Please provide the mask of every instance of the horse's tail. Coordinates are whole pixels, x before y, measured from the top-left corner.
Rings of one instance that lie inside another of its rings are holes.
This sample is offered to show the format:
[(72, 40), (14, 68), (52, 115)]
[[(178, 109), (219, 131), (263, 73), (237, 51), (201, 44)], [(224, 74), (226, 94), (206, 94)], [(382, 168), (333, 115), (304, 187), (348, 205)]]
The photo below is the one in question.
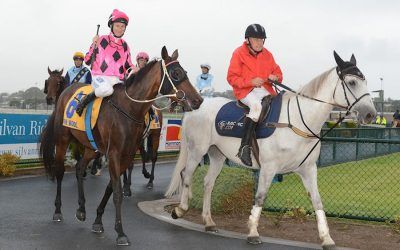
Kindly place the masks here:
[(40, 141), (40, 155), (43, 161), (44, 166), (47, 174), (48, 174), (53, 181), (54, 177), (54, 173), (55, 151), (55, 143), (54, 126), (56, 113), (56, 109), (51, 115), (44, 128), (40, 136), (39, 143)]
[(188, 153), (188, 149), (187, 148), (185, 135), (183, 127), (182, 126), (181, 133), (181, 139), (180, 152), (179, 157), (174, 170), (169, 186), (165, 194), (165, 197), (170, 198), (175, 194), (179, 194), (181, 192), (182, 184), (182, 180), (181, 173), (186, 166)]

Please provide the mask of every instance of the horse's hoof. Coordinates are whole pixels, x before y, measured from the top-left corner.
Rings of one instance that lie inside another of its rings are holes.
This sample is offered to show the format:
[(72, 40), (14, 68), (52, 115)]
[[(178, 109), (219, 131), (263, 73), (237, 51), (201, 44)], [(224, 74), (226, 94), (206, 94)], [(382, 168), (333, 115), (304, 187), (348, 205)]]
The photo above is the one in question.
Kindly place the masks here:
[(59, 222), (63, 221), (63, 217), (61, 213), (55, 213), (53, 216), (53, 221), (55, 222)]
[(130, 242), (127, 236), (123, 235), (125, 236), (120, 236), (116, 239), (118, 247), (119, 246), (126, 246), (130, 245)]
[(123, 196), (127, 197), (131, 197), (132, 195), (132, 194), (131, 190), (127, 189), (125, 190), (123, 190)]
[(80, 221), (85, 221), (86, 219), (86, 213), (81, 211), (78, 209), (76, 212), (76, 218)]
[(142, 173), (146, 179), (148, 179), (152, 176), (147, 172), (142, 172)]
[(174, 219), (178, 219), (179, 218), (174, 208), (171, 213), (171, 217)]
[(252, 237), (247, 237), (247, 242), (251, 244), (256, 245), (261, 244), (262, 242), (259, 236), (250, 236)]
[(90, 173), (93, 175), (96, 175), (97, 171), (97, 169), (94, 169), (92, 168)]
[(322, 246), (323, 250), (333, 250), (337, 249), (336, 246), (337, 245), (324, 245), (326, 246)]
[(97, 233), (102, 233), (104, 232), (104, 228), (102, 224), (93, 224), (92, 227), (92, 232)]
[(217, 233), (218, 232), (218, 228), (215, 226), (206, 226), (205, 229), (206, 233), (207, 232)]
[(148, 189), (153, 189), (153, 183), (148, 183), (147, 186)]

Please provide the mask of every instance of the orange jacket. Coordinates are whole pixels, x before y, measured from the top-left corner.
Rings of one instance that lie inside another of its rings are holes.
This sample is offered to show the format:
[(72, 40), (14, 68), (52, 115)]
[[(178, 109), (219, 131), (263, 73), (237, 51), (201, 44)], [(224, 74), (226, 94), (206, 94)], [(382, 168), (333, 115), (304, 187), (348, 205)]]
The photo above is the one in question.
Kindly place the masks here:
[[(266, 79), (272, 74), (278, 77), (278, 81), (282, 83), (282, 73), (280, 67), (276, 63), (271, 53), (267, 49), (263, 48), (263, 50), (255, 56), (251, 55), (246, 43), (245, 41), (242, 46), (236, 49), (233, 53), (228, 70), (227, 80), (233, 88), (233, 92), (237, 99), (243, 99), (254, 87), (251, 82), (252, 78), (258, 77)], [(267, 91), (273, 95), (277, 94), (270, 83), (267, 81), (262, 85)]]

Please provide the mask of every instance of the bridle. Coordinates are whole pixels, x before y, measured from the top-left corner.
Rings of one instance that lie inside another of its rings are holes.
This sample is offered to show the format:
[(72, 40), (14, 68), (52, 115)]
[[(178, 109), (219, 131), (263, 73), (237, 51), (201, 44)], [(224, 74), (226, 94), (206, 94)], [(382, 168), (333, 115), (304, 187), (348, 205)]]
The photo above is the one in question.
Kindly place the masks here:
[[(347, 106), (342, 105), (325, 101), (305, 95), (306, 94), (299, 93), (288, 87), (278, 82), (271, 82), (275, 87), (279, 86), (295, 94), (296, 98), (297, 105), (301, 119), (303, 124), (307, 129), (310, 133), (305, 132), (297, 128), (291, 124), (290, 119), (290, 109), (289, 111), (290, 98), (288, 99), (287, 110), (288, 119), (288, 123), (267, 123), (267, 126), (282, 127), (287, 127), (293, 130), (296, 134), (305, 138), (312, 139), (318, 139), (318, 140), (297, 168), (299, 168), (306, 160), (323, 138), (331, 131), (340, 123), (344, 120), (347, 115), (351, 113), (351, 109), (363, 98), (370, 95), (369, 93), (366, 93), (357, 98), (350, 88), (345, 80), (345, 76), (352, 76), (360, 79), (365, 81), (365, 78), (356, 66), (351, 66), (341, 70), (337, 66), (336, 70), (343, 90)], [(329, 130), (320, 135), (312, 131), (307, 125), (304, 120), (299, 101), (299, 96), (312, 100), (338, 107), (346, 109), (346, 114), (339, 119)], [(353, 103), (350, 103), (348, 96), (347, 91), (351, 94), (354, 99), (355, 99)], [(333, 100), (335, 100), (335, 95), (338, 84), (337, 82), (333, 95)], [(356, 74), (354, 74), (350, 71), (354, 71), (356, 68)]]
[[(162, 75), (160, 85), (157, 93), (161, 95), (151, 99), (139, 100), (131, 97), (127, 92), (127, 85), (125, 85), (125, 94), (128, 99), (133, 102), (140, 103), (148, 103), (163, 98), (168, 98), (175, 97), (178, 101), (178, 102), (186, 100), (186, 93), (182, 90), (178, 90), (176, 86), (177, 86), (185, 80), (187, 79), (186, 73), (179, 64), (179, 61), (175, 60), (165, 64), (165, 60), (161, 59), (161, 73)], [(113, 102), (110, 98), (108, 101), (115, 109), (121, 113), (127, 118), (140, 125), (142, 125), (144, 120), (138, 119), (124, 111)], [(181, 70), (181, 75), (177, 76), (173, 75), (175, 70)], [(168, 108), (172, 103), (163, 108), (160, 108), (153, 106), (155, 109), (162, 110)], [(172, 88), (174, 90), (174, 94), (166, 94), (171, 92)]]
[(50, 74), (49, 78), (46, 80), (45, 81), (45, 85), (43, 93), (48, 94), (48, 89), (50, 79), (51, 80), (57, 83), (56, 98), (60, 95), (64, 88), (64, 85), (65, 83), (62, 75), (58, 75)]
[[(179, 61), (175, 60), (165, 64), (165, 60), (161, 59), (161, 73), (162, 75), (160, 85), (157, 93), (161, 95), (151, 99), (140, 100), (132, 98), (127, 92), (127, 89), (125, 85), (125, 93), (129, 100), (139, 103), (147, 103), (152, 102), (159, 99), (175, 97), (178, 101), (182, 101), (186, 100), (186, 95), (183, 90), (179, 90), (175, 87), (188, 78), (185, 72), (182, 77), (170, 76), (171, 72), (177, 69), (184, 71), (179, 64)], [(174, 90), (174, 94), (168, 94), (172, 89)], [(175, 65), (175, 67), (172, 66)], [(168, 84), (170, 85), (165, 85)]]

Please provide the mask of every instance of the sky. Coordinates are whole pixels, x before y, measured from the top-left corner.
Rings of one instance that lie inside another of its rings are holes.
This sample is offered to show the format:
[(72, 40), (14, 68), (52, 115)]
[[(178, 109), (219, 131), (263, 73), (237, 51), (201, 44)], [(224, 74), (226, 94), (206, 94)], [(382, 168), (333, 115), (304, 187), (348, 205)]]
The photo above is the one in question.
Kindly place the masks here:
[(267, 35), (265, 46), (273, 55), (283, 72), (284, 84), (296, 89), (307, 83), (316, 76), (335, 66), (333, 50), (336, 50), (343, 59), (349, 60), (353, 52), (357, 60), (357, 65), (367, 78), (369, 91), (381, 89), (381, 84), (385, 92), (385, 98), (400, 99), (400, 1), (392, 0), (375, 1), (371, 0), (345, 0), (328, 1), (306, 0), (282, 0), (278, 1), (260, 0), (203, 0), (199, 1), (181, 0), (137, 0), (85, 1), (71, 0), (67, 1), (51, 0), (4, 0), (0, 1), (2, 32), (0, 43), (0, 92), (14, 92), (35, 86), (43, 88), (44, 82), (48, 77), (47, 68), (54, 69), (64, 68), (64, 72), (73, 65), (72, 55), (76, 51), (87, 52), (96, 31), (96, 25), (100, 24), (100, 35), (110, 33), (107, 24), (108, 18), (114, 8), (124, 11), (131, 19), (123, 38), (128, 42), (133, 57), (140, 51), (146, 51), (153, 57), (160, 57), (162, 46), (166, 45), (170, 55), (177, 48), (179, 52), (179, 61), (188, 73), (189, 78), (194, 85), (197, 74), (201, 73), (200, 64), (208, 62), (212, 67), (210, 72), (214, 75), (214, 88), (218, 91), (224, 91), (231, 88), (225, 79), (232, 52), (243, 43), (246, 26), (253, 23), (259, 23), (265, 27)]

